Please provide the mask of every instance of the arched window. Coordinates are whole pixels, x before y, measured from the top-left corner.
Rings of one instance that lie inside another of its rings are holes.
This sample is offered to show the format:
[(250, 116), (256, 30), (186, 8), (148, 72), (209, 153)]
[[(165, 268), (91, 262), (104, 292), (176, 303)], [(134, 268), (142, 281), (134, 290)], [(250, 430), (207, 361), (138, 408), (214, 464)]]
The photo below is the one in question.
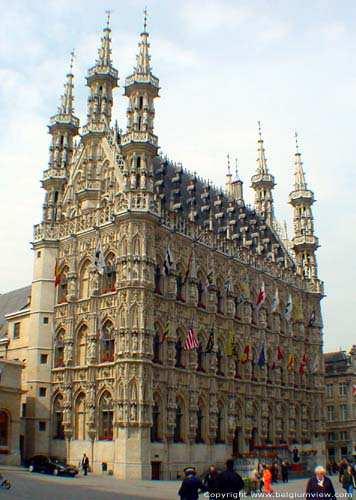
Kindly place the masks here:
[(60, 276), (59, 280), (58, 289), (57, 303), (61, 304), (67, 301), (68, 287), (67, 277), (69, 269), (66, 265), (62, 270)]
[(0, 413), (0, 447), (8, 447), (9, 445), (9, 416), (6, 411), (1, 410)]
[(107, 362), (114, 362), (115, 348), (114, 328), (111, 321), (106, 321), (102, 327), (102, 331), (100, 351), (100, 363)]
[(180, 338), (179, 337), (175, 344), (175, 367), (180, 368), (184, 368), (183, 361), (183, 349), (182, 342)]
[(234, 361), (234, 378), (237, 379), (241, 379), (240, 368), (240, 356), (238, 352)]
[(160, 411), (159, 404), (155, 401), (153, 406), (152, 409), (152, 417), (151, 438), (151, 442), (156, 442), (160, 441), (159, 431), (161, 426), (160, 425)]
[(224, 375), (223, 370), (223, 357), (222, 353), (220, 349), (219, 348), (216, 355), (217, 365), (217, 375), (223, 376)]
[(64, 438), (63, 414), (63, 396), (59, 393), (55, 398), (53, 402), (53, 438), (63, 440)]
[(199, 405), (197, 412), (197, 422), (196, 433), (195, 442), (198, 443), (203, 443), (204, 441), (204, 416), (202, 407)]
[(223, 411), (221, 407), (218, 408), (217, 418), (216, 437), (215, 442), (218, 443), (222, 443), (224, 442), (223, 435)]
[(89, 260), (86, 260), (82, 265), (80, 270), (79, 277), (79, 295), (81, 299), (84, 299), (89, 298), (89, 288), (90, 268), (90, 264)]
[(204, 366), (204, 362), (205, 354), (201, 343), (199, 343), (199, 345), (197, 349), (196, 348), (197, 356), (197, 371), (203, 372), (205, 371)]
[(183, 416), (182, 403), (178, 400), (177, 399), (176, 406), (175, 421), (174, 434), (173, 439), (174, 437), (174, 442), (178, 443), (183, 441)]
[(64, 335), (65, 333), (63, 329), (60, 329), (57, 333), (55, 337), (54, 346), (54, 368), (64, 367)]
[(75, 358), (76, 366), (82, 366), (86, 364), (86, 349), (87, 331), (87, 327), (86, 325), (82, 325), (79, 330), (77, 334), (76, 345), (76, 356)]
[(158, 324), (156, 324), (155, 327), (155, 331), (153, 339), (153, 360), (151, 360), (155, 363), (160, 363), (161, 361), (160, 357), (161, 355), (161, 333), (160, 328)]
[(102, 395), (99, 402), (99, 440), (113, 440), (113, 404), (111, 394), (106, 390)]
[(75, 412), (74, 419), (75, 423), (74, 428), (74, 433), (75, 439), (80, 440), (84, 440), (86, 436), (86, 424), (85, 401), (85, 395), (82, 393), (78, 395), (78, 396), (75, 402)]
[(114, 253), (109, 253), (105, 260), (105, 266), (104, 273), (102, 277), (102, 293), (107, 293), (115, 291), (116, 279), (116, 263), (115, 265), (116, 259)]

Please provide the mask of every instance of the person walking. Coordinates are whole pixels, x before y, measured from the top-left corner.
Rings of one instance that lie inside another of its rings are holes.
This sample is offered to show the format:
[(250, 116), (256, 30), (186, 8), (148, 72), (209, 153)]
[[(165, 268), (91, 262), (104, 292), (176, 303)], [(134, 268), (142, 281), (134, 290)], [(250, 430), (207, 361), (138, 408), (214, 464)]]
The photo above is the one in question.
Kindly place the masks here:
[(213, 465), (211, 465), (208, 472), (203, 481), (204, 490), (209, 493), (209, 497), (215, 498), (215, 493), (218, 493), (218, 472), (217, 468)]
[(272, 484), (272, 474), (270, 469), (264, 463), (263, 470), (263, 481), (264, 485), (263, 492), (268, 494), (272, 494), (273, 493)]
[(348, 465), (346, 469), (344, 471), (342, 477), (342, 486), (350, 496), (352, 499), (353, 491), (356, 487), (356, 483), (355, 474), (353, 469), (351, 465)]
[(226, 470), (222, 472), (218, 477), (218, 492), (221, 494), (225, 494), (225, 498), (229, 498), (229, 495), (235, 499), (240, 499), (240, 492), (244, 487), (244, 482), (242, 478), (234, 469), (234, 463), (233, 459), (228, 459), (226, 462)]
[(288, 483), (289, 475), (289, 464), (285, 461), (283, 461), (281, 465), (281, 471), (282, 479), (283, 483)]
[(196, 477), (196, 471), (194, 467), (188, 467), (184, 469), (185, 477), (179, 489), (178, 494), (182, 500), (198, 500), (199, 494), (200, 491), (204, 491), (204, 487), (200, 479)]
[(348, 461), (344, 458), (343, 458), (340, 463), (339, 466), (339, 482), (342, 483), (342, 479), (344, 472), (347, 468), (348, 464)]
[(308, 481), (306, 491), (306, 498), (312, 498), (323, 499), (336, 500), (335, 492), (334, 487), (330, 478), (326, 477), (326, 473), (325, 469), (321, 466), (317, 466), (315, 469), (315, 475)]
[(83, 457), (81, 463), (82, 468), (84, 472), (84, 475), (87, 476), (89, 467), (89, 459), (84, 452)]

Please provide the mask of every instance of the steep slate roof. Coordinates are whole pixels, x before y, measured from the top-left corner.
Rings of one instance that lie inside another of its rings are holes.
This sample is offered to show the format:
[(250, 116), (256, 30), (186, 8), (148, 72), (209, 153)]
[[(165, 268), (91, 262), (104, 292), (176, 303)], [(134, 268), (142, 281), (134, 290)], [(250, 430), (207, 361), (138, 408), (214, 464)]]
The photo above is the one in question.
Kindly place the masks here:
[(292, 260), (276, 232), (251, 207), (245, 205), (243, 201), (238, 202), (230, 197), (223, 191), (209, 185), (206, 181), (187, 171), (181, 166), (158, 157), (154, 163), (155, 194), (161, 199), (162, 208), (168, 212), (172, 211), (194, 221), (204, 229), (211, 227), (214, 233), (223, 237), (227, 235), (227, 227), (230, 226), (230, 234), (238, 246), (242, 246), (243, 235), (241, 229), (245, 230), (246, 239), (252, 241), (251, 248), (253, 252), (257, 252), (256, 240), (252, 236), (258, 232), (264, 244), (261, 253), (267, 258), (272, 251), (272, 244), (277, 248), (277, 258), (283, 262), (285, 254), (293, 267)]
[(31, 285), (26, 287), (20, 288), (0, 295), (0, 337), (5, 336), (7, 328), (7, 323), (5, 315), (24, 309), (29, 305), (29, 298), (31, 291)]

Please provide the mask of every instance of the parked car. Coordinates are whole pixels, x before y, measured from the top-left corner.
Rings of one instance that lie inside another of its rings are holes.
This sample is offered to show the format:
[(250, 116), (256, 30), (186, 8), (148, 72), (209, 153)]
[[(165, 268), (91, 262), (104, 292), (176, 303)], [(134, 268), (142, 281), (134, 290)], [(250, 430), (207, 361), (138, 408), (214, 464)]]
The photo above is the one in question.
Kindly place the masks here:
[(67, 465), (62, 461), (54, 457), (47, 457), (43, 455), (36, 455), (30, 459), (29, 464), (29, 472), (39, 472), (48, 474), (59, 475), (65, 475), (73, 477), (78, 474), (79, 470), (75, 467), (70, 465)]

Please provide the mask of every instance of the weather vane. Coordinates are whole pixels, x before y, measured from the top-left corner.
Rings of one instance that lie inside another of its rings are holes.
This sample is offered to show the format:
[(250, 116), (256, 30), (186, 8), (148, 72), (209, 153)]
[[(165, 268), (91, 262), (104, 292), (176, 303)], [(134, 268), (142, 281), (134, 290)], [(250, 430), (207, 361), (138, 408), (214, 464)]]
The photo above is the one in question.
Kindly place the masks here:
[(147, 7), (145, 7), (144, 12), (144, 30), (146, 33), (147, 25)]
[(105, 11), (107, 15), (107, 28), (109, 28), (111, 15), (112, 12), (113, 11), (109, 9)]

